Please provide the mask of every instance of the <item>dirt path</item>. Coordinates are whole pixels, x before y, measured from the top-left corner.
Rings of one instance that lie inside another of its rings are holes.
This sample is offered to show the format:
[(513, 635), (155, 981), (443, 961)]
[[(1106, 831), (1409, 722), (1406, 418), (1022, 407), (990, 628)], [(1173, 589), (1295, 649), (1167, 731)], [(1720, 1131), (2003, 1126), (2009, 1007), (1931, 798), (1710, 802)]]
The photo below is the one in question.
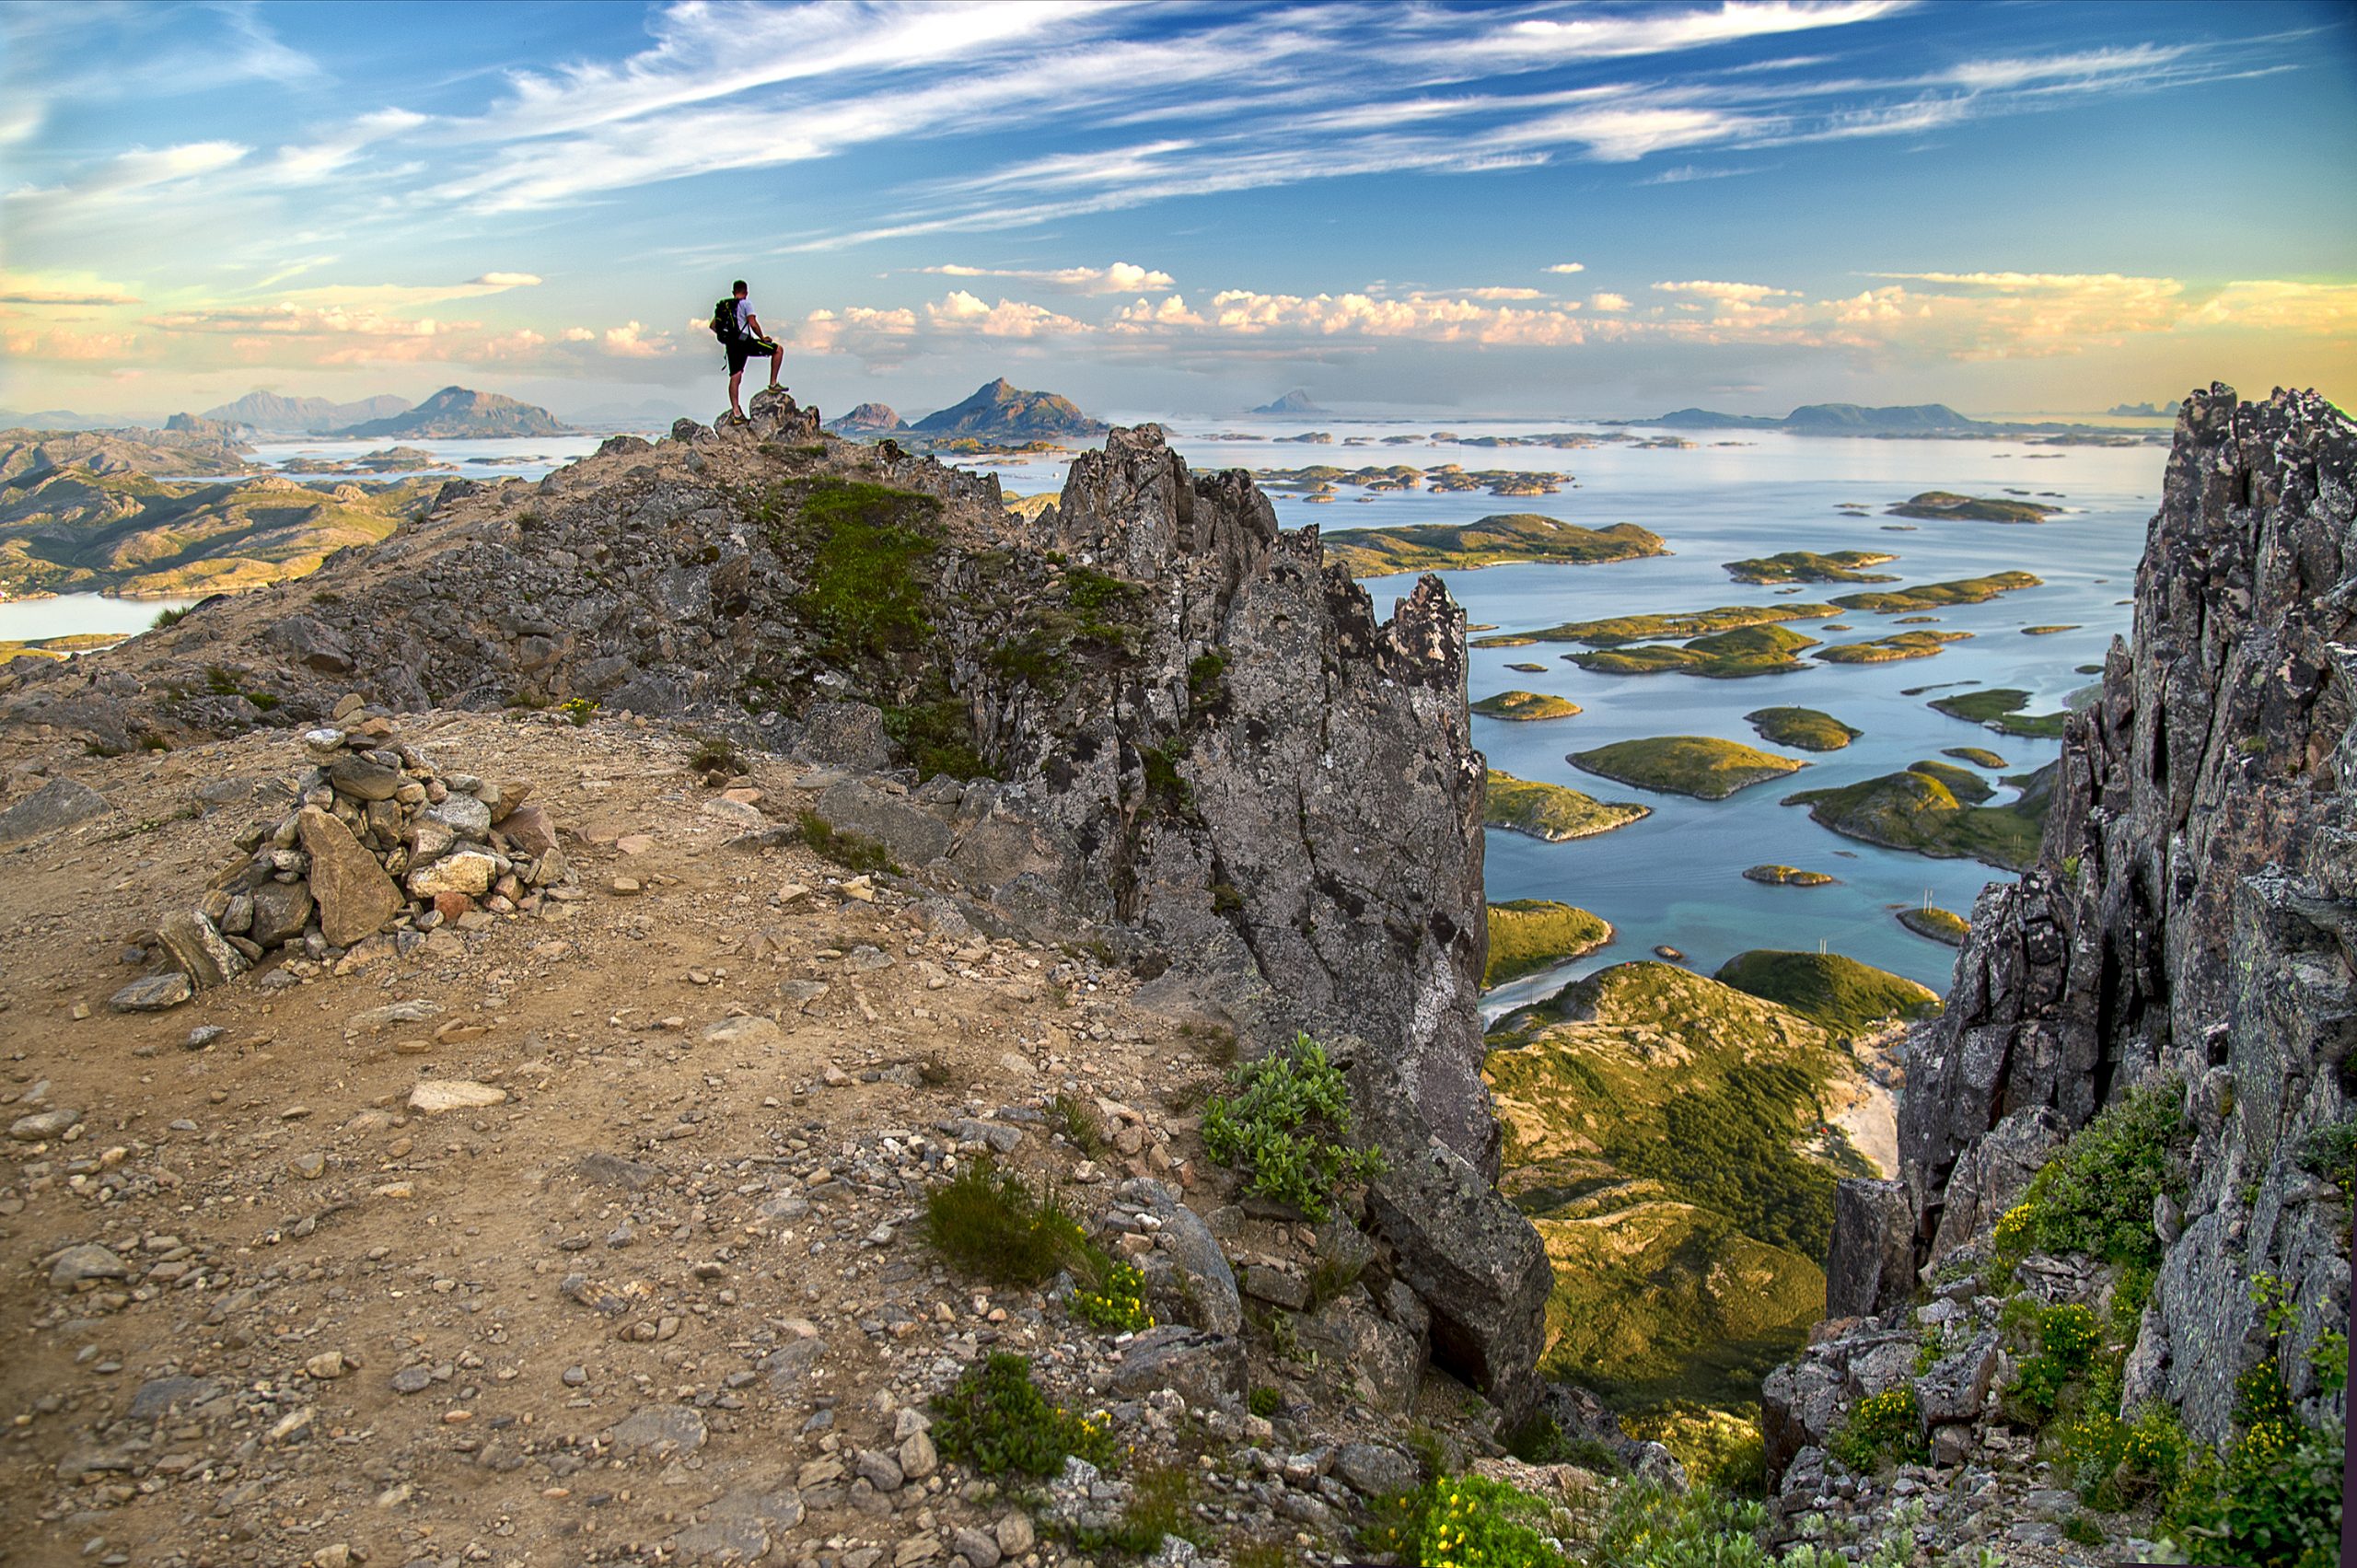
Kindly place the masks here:
[[(538, 715), (437, 714), (404, 721), (405, 734), (447, 765), (532, 782), (563, 826), (586, 896), (471, 933), (438, 932), (416, 955), (280, 988), (251, 976), (164, 1015), (115, 1015), (107, 998), (138, 972), (122, 955), (159, 912), (192, 901), (242, 826), (274, 813), (257, 794), (299, 767), (284, 734), (108, 761), (7, 744), (8, 802), (40, 782), (29, 768), (70, 773), (108, 795), (117, 812), (0, 856), (0, 1119), (15, 1126), (0, 1177), (1, 1561), (158, 1564), (671, 1561), (946, 1562), (960, 1527), (1022, 1547), (1004, 1504), (954, 1492), (916, 1456), (894, 1487), (860, 1478), (862, 1451), (909, 1454), (902, 1406), (988, 1345), (1020, 1348), (1083, 1384), (1105, 1358), (1028, 1291), (983, 1293), (950, 1277), (911, 1233), (925, 1178), (993, 1139), (1071, 1174), (1079, 1153), (1051, 1135), (1039, 1107), (1062, 1089), (1120, 1101), (1132, 1169), (1167, 1172), (1178, 1156), (1162, 1105), (1210, 1074), (1169, 1026), (1128, 1005), (1125, 980), (1035, 946), (984, 938), (888, 889), (865, 894), (800, 847), (735, 847), (749, 822), (687, 772), (683, 739), (621, 721), (578, 729)], [(409, 1109), (421, 1081), (463, 1080), (505, 1092), (503, 1103), (430, 1115)], [(772, 759), (751, 769), (759, 812), (792, 819), (796, 770)]]

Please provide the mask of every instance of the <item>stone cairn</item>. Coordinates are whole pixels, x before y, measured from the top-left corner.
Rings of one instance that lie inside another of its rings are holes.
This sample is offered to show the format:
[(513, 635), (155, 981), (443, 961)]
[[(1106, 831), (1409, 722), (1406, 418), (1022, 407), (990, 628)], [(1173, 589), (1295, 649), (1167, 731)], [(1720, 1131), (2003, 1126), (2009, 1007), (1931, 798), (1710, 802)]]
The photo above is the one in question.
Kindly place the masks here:
[(275, 824), (255, 823), (237, 837), (239, 854), (215, 873), (197, 906), (162, 918), (148, 947), (169, 969), (125, 986), (110, 1003), (119, 1011), (161, 1011), (245, 973), (274, 949), (289, 956), (265, 982), (293, 983), (330, 963), (340, 972), (421, 947), (436, 928), (481, 929), (498, 916), (537, 912), (545, 897), (577, 895), (576, 882), (546, 808), (527, 801), (532, 786), (442, 772), (401, 738), (389, 716), (347, 695), (329, 725), (305, 731), (300, 741), (310, 768), (290, 785), (295, 808)]

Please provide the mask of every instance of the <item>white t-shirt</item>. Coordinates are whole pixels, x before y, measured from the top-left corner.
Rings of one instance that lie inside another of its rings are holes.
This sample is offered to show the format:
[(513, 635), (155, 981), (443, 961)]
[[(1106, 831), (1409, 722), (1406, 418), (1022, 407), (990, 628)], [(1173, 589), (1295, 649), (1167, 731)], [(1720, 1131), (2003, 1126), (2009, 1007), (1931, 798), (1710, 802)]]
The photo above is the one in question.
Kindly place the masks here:
[(750, 323), (754, 314), (748, 298), (737, 300), (735, 309), (737, 326), (740, 336), (751, 336)]

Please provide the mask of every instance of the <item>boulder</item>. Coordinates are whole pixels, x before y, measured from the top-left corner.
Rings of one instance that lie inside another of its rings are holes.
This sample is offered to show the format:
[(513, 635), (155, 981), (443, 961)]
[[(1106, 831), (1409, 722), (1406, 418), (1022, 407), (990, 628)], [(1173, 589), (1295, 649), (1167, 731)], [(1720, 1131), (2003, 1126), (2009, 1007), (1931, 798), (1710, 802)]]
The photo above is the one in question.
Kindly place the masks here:
[(816, 703), (804, 714), (795, 748), (797, 754), (811, 761), (864, 772), (876, 772), (891, 765), (893, 747), (883, 727), (881, 712), (871, 704), (854, 702), (827, 702)]
[(1903, 1181), (1843, 1179), (1837, 1188), (1832, 1232), (1826, 1266), (1828, 1318), (1875, 1317), (1908, 1303), (1914, 1294), (1914, 1216)]
[(456, 894), (475, 898), (484, 894), (500, 873), (499, 862), (486, 852), (468, 849), (457, 851), (409, 872), (405, 886), (412, 896), (432, 899), (438, 895)]
[(1927, 1429), (1945, 1423), (1968, 1422), (1978, 1417), (1985, 1406), (1998, 1355), (1999, 1337), (1994, 1330), (1983, 1330), (1961, 1349), (1941, 1358), (1914, 1380), (1919, 1409)]
[(1337, 1383), (1366, 1409), (1384, 1413), (1401, 1413), (1412, 1409), (1424, 1358), (1423, 1348), (1411, 1332), (1383, 1317), (1364, 1287), (1354, 1285), (1305, 1318), (1298, 1328), (1302, 1341), (1319, 1353), (1321, 1367), (1330, 1367)]
[(864, 782), (849, 781), (821, 792), (812, 809), (835, 830), (852, 833), (882, 844), (897, 861), (911, 866), (921, 866), (946, 854), (956, 838), (955, 832), (945, 819), (907, 798), (873, 789)]
[(186, 975), (176, 970), (168, 973), (145, 977), (120, 989), (110, 1000), (110, 1005), (114, 1011), (130, 1013), (164, 1011), (188, 1001), (194, 993), (194, 987)]
[(334, 947), (349, 947), (377, 931), (405, 906), (401, 892), (378, 862), (354, 837), (342, 821), (315, 807), (305, 807), (299, 814), (297, 830), (303, 849), (309, 858), (309, 888), (316, 900), (322, 935)]
[(1772, 1484), (1782, 1476), (1797, 1457), (1810, 1449), (1822, 1449), (1837, 1427), (1844, 1409), (1844, 1377), (1840, 1369), (1822, 1357), (1814, 1355), (1774, 1368), (1761, 1385), (1761, 1423), (1767, 1471)]
[(250, 895), (252, 912), (248, 936), (265, 949), (278, 947), (299, 938), (318, 907), (307, 882), (282, 883), (272, 880), (258, 885)]
[(515, 853), (523, 857), (536, 859), (557, 848), (557, 829), (544, 805), (528, 802), (510, 811), (498, 824)]
[(1135, 1396), (1167, 1388), (1182, 1395), (1192, 1408), (1238, 1411), (1246, 1391), (1247, 1366), (1241, 1340), (1174, 1325), (1149, 1330), (1132, 1339), (1109, 1378), (1117, 1392)]
[(52, 780), (0, 813), (0, 845), (11, 845), (45, 836), (95, 818), (113, 809), (107, 798), (98, 791), (67, 776)]
[(155, 938), (175, 968), (186, 976), (193, 988), (200, 991), (216, 987), (246, 972), (251, 962), (200, 912), (186, 912), (166, 916), (156, 928)]
[(1372, 1231), (1396, 1254), (1395, 1273), (1413, 1289), (1429, 1312), (1433, 1362), (1490, 1396), (1514, 1420), (1525, 1415), (1540, 1392), (1536, 1368), (1544, 1342), (1544, 1310), (1552, 1287), (1552, 1271), (1537, 1230), (1466, 1156), (1427, 1128), (1415, 1100), (1405, 1095), (1388, 1058), (1353, 1049), (1353, 1098), (1365, 1139), (1383, 1152), (1387, 1168), (1369, 1185), (1366, 1207)]

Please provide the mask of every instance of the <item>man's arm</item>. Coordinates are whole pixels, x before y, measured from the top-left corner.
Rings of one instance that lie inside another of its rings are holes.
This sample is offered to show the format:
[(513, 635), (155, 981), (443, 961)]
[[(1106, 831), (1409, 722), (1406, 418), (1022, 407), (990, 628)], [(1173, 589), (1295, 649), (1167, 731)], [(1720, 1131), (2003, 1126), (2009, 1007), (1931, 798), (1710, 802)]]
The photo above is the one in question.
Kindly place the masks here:
[(747, 315), (748, 331), (749, 335), (755, 338), (766, 338), (766, 334), (762, 330), (759, 317), (756, 313), (749, 311)]

